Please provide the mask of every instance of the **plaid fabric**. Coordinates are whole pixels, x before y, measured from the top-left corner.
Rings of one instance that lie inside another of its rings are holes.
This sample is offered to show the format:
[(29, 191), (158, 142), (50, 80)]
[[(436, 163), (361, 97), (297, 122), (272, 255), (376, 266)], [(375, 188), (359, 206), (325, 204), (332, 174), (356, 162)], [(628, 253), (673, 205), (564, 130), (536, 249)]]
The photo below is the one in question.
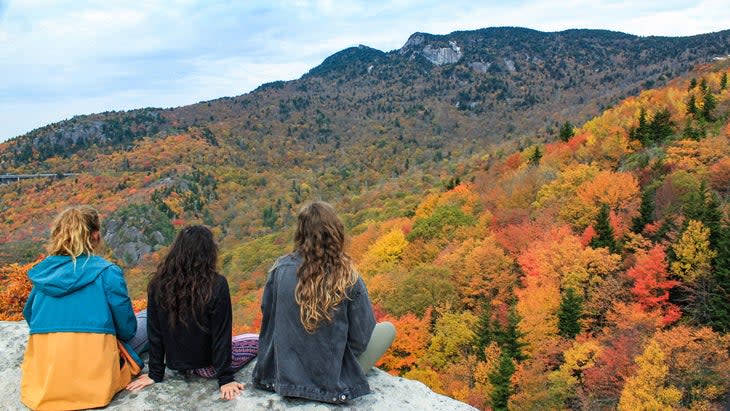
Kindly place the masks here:
[[(259, 339), (258, 338), (258, 334), (242, 334), (232, 338), (231, 368), (235, 371), (239, 370), (249, 362), (257, 355)], [(199, 376), (206, 378), (216, 378), (215, 369), (211, 366), (208, 367), (194, 370), (194, 373)]]

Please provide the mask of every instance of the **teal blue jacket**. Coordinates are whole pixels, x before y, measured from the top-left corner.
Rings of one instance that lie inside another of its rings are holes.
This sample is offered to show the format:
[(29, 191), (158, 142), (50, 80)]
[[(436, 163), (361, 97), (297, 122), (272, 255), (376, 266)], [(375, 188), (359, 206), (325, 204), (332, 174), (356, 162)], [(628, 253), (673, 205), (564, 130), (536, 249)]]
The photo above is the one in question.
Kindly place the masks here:
[[(98, 256), (90, 255), (81, 255), (74, 261), (70, 256), (49, 256), (29, 270), (28, 275), (34, 286), (24, 308), (23, 314), (30, 328), (30, 334), (41, 334), (59, 332), (68, 332), (114, 334), (123, 343), (132, 339), (137, 331), (137, 323), (121, 269), (116, 265)], [(143, 362), (130, 346), (124, 345), (138, 363), (143, 367)]]

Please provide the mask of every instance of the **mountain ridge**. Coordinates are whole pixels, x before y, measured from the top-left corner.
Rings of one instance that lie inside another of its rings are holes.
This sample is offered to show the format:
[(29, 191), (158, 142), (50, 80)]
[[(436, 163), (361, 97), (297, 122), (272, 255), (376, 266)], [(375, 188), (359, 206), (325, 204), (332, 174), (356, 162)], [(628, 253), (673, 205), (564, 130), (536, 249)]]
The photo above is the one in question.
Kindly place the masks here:
[[(282, 100), (343, 97), (349, 88), (366, 88), (366, 93), (353, 92), (351, 105), (339, 108), (330, 101), (319, 101), (309, 107), (323, 110), (333, 116), (344, 110), (348, 113), (362, 106), (369, 112), (383, 109), (381, 90), (389, 90), (391, 104), (420, 100), (439, 110), (456, 107), (461, 115), (478, 117), (468, 121), (474, 127), (490, 124), (493, 133), (506, 138), (514, 138), (540, 131), (547, 133), (556, 127), (543, 113), (560, 114), (561, 120), (584, 121), (621, 97), (634, 94), (640, 89), (686, 73), (696, 64), (709, 62), (711, 58), (730, 53), (730, 30), (685, 37), (638, 36), (603, 30), (575, 29), (553, 32), (543, 32), (526, 28), (495, 27), (468, 31), (456, 31), (444, 36), (419, 32), (413, 33), (400, 49), (385, 52), (365, 46), (348, 48), (333, 54), (298, 79), (264, 84), (252, 92), (173, 108), (149, 108), (84, 115), (38, 128), (0, 144), (0, 172), (16, 170), (33, 162), (40, 163), (56, 154), (68, 155), (93, 145), (104, 147), (124, 147), (146, 136), (183, 132), (189, 128), (236, 120), (246, 115), (255, 114), (273, 127), (281, 124), (283, 117), (260, 112), (261, 105), (282, 104)], [(461, 57), (443, 60), (455, 63), (435, 66), (424, 55), (424, 49), (430, 47), (433, 54), (453, 46), (460, 48)], [(415, 46), (413, 39), (423, 37), (423, 47)], [(470, 133), (468, 138), (479, 138), (478, 134)], [(282, 109), (291, 111), (303, 108), (291, 107)], [(599, 86), (605, 93), (596, 93)]]

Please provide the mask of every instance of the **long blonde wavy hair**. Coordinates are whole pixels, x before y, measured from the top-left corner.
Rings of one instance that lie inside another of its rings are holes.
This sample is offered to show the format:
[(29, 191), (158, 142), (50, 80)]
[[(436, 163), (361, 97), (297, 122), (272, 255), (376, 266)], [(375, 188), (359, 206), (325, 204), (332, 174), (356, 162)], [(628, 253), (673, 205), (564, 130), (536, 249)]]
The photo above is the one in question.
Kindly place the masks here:
[(80, 206), (70, 207), (61, 212), (55, 219), (52, 225), (51, 236), (47, 249), (50, 255), (67, 255), (74, 259), (83, 253), (92, 254), (94, 250), (95, 242), (93, 238), (93, 234), (100, 231), (100, 221), (98, 213), (93, 207), (85, 206)]
[(306, 205), (300, 210), (295, 235), (295, 250), (303, 260), (297, 271), (297, 285), (295, 291), (295, 299), (300, 308), (300, 320), (306, 331), (312, 334), (322, 321), (331, 321), (339, 303), (347, 297), (347, 290), (357, 282), (358, 275), (345, 251), (345, 238), (344, 227), (330, 204), (318, 201)]

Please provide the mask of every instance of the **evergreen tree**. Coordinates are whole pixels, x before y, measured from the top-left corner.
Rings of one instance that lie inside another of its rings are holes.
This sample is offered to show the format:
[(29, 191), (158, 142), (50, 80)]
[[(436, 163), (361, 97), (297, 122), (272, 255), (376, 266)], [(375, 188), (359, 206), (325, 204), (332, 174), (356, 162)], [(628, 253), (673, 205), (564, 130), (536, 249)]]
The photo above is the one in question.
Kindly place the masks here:
[(655, 206), (654, 199), (655, 190), (645, 189), (642, 193), (640, 208), (639, 209), (640, 215), (636, 217), (632, 220), (632, 231), (636, 233), (641, 233), (646, 225), (652, 223), (654, 219), (653, 215)]
[(520, 319), (514, 306), (512, 306), (509, 313), (506, 326), (502, 327), (496, 322), (492, 329), (493, 331), (494, 339), (502, 349), (502, 351), (508, 353), (513, 358), (518, 361), (526, 359), (521, 349), (526, 345), (521, 341), (523, 334), (519, 331), (518, 326)]
[(649, 131), (649, 137), (653, 142), (658, 143), (662, 142), (672, 135), (673, 131), (673, 123), (671, 120), (671, 114), (667, 107), (655, 114), (648, 127)]
[(532, 155), (530, 156), (529, 161), (532, 166), (538, 166), (543, 155), (541, 150), (540, 150), (539, 146), (536, 146), (534, 151)]
[(697, 81), (696, 78), (692, 78), (690, 81), (688, 88), (688, 91), (690, 91), (694, 89), (697, 85)]
[(483, 360), (484, 350), (491, 342), (495, 342), (501, 348), (502, 352), (508, 353), (510, 357), (518, 361), (525, 359), (522, 350), (525, 344), (520, 341), (523, 335), (517, 327), (520, 319), (514, 307), (511, 307), (508, 315), (506, 324), (503, 326), (498, 318), (492, 318), (492, 312), (490, 303), (486, 300), (482, 306), (482, 312), (478, 319), (477, 328), (474, 344), (480, 356)]
[(698, 188), (690, 192), (683, 207), (683, 213), (687, 221), (692, 220), (696, 220), (702, 222), (704, 226), (710, 229), (710, 244), (713, 249), (717, 249), (718, 245), (722, 218), (722, 212), (720, 203), (715, 194), (708, 189), (705, 181), (703, 180)]
[(490, 382), (492, 385), (492, 391), (490, 395), (491, 404), (493, 411), (504, 411), (508, 410), (508, 404), (509, 398), (512, 393), (511, 384), (510, 385), (511, 378), (515, 371), (515, 365), (508, 353), (504, 352), (500, 355), (499, 366), (491, 372), (488, 377)]
[(634, 129), (630, 133), (630, 138), (635, 139), (641, 142), (644, 146), (648, 145), (649, 141), (649, 129), (648, 125), (647, 120), (646, 110), (642, 107), (640, 110), (638, 121), (638, 127)]
[(709, 87), (706, 79), (702, 77), (699, 83), (699, 88), (703, 93), (707, 93), (709, 91)]
[(704, 134), (702, 130), (693, 126), (692, 119), (688, 116), (685, 123), (685, 127), (682, 134), (686, 138), (695, 140), (699, 140)]
[(262, 218), (264, 226), (268, 227), (268, 228), (272, 229), (276, 228), (276, 224), (278, 217), (276, 212), (272, 206), (268, 206), (263, 210), (263, 214)]
[(715, 249), (717, 255), (713, 262), (713, 278), (714, 286), (712, 294), (709, 301), (710, 325), (715, 331), (726, 333), (730, 332), (730, 226), (725, 226), (720, 228), (717, 236), (717, 245)]
[(575, 133), (573, 125), (570, 122), (566, 121), (561, 127), (559, 133), (559, 137), (562, 141), (566, 142), (571, 138), (573, 137)]
[(720, 89), (721, 91), (727, 89), (727, 81), (728, 75), (727, 77), (727, 72), (723, 72), (723, 73), (720, 80)]
[(575, 291), (572, 287), (566, 290), (562, 297), (558, 313), (558, 327), (560, 335), (569, 339), (574, 339), (581, 331), (580, 319), (582, 315), (582, 299)]
[(619, 250), (615, 241), (613, 229), (610, 224), (609, 217), (610, 210), (608, 205), (604, 203), (601, 207), (594, 226), (597, 235), (592, 240), (590, 244), (593, 248), (606, 247), (611, 253), (615, 253)]
[(696, 98), (694, 94), (690, 94), (689, 98), (686, 104), (686, 112), (687, 114), (696, 115), (697, 113)]
[(701, 117), (705, 119), (708, 123), (714, 121), (714, 116), (713, 112), (716, 107), (716, 100), (713, 94), (708, 91), (703, 98), (703, 105), (701, 113)]
[(475, 342), (476, 349), (478, 358), (483, 361), (485, 359), (484, 350), (492, 341), (494, 341), (492, 330), (492, 315), (491, 304), (489, 301), (485, 300), (482, 305), (482, 310), (480, 315), (478, 318)]

